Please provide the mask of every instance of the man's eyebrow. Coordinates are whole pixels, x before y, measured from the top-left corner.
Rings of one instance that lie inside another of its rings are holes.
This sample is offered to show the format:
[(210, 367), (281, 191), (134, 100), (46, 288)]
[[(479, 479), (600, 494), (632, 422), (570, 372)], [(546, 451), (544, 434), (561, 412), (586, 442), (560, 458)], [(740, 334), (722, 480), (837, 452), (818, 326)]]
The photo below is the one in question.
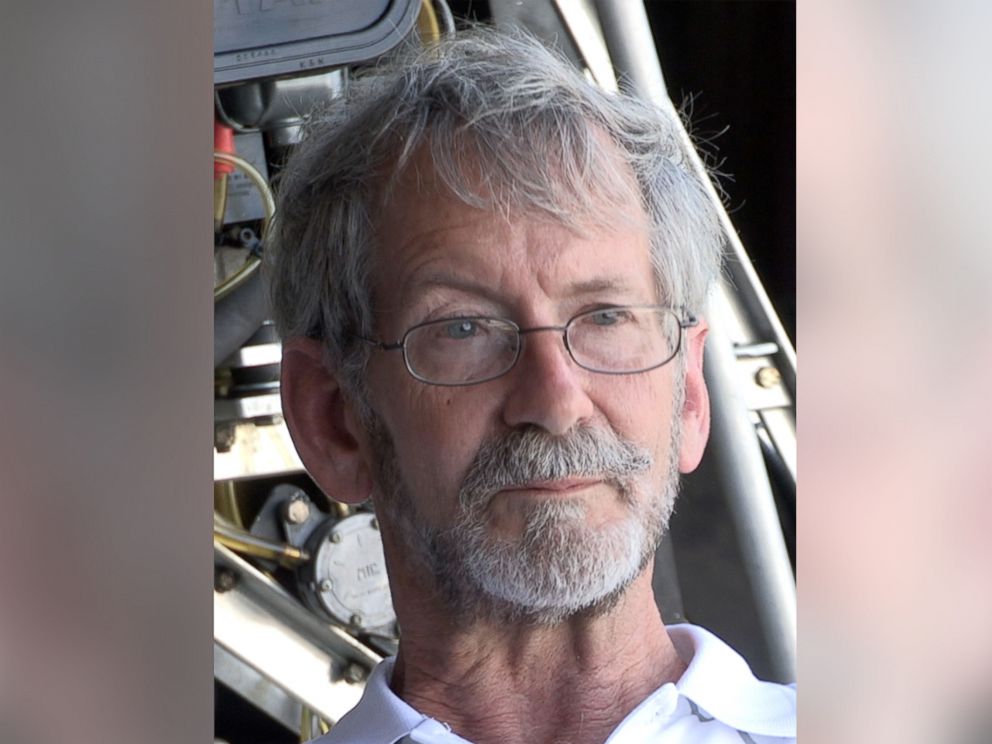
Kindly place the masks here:
[[(506, 299), (491, 286), (478, 280), (441, 271), (431, 273), (416, 279), (415, 283), (407, 287), (408, 292), (415, 291), (419, 295), (434, 289), (451, 289), (480, 297), (499, 304)], [(630, 282), (618, 277), (598, 277), (569, 284), (563, 296), (567, 298), (574, 298), (605, 293), (623, 294), (638, 291)]]
[(601, 277), (571, 284), (567, 291), (567, 296), (573, 297), (598, 294), (606, 292), (618, 292), (620, 293), (632, 291), (635, 289), (629, 282), (619, 278), (606, 278)]
[(478, 280), (466, 277), (448, 273), (442, 271), (430, 273), (416, 279), (412, 284), (408, 284), (405, 291), (410, 292), (416, 291), (418, 295), (434, 289), (450, 289), (482, 297), (495, 302), (499, 302), (501, 298), (494, 288)]

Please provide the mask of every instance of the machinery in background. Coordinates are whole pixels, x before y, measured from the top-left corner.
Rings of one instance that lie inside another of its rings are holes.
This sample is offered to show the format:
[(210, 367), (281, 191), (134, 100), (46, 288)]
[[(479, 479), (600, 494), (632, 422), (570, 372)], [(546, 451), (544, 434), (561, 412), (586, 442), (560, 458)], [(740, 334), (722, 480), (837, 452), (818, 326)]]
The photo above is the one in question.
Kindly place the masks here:
[[(267, 227), (276, 214), (271, 184), (285, 158), (302, 137), (306, 114), (344, 91), (353, 72), (401, 43), (428, 43), (456, 30), (453, 13), (443, 0), (337, 0), (330, 9), (320, 2), (266, 3), (259, 0), (214, 0), (215, 30), (215, 324), (214, 654), (218, 699), (218, 735), (231, 742), (308, 739), (331, 726), (359, 700), (368, 672), (382, 657), (395, 651), (400, 631), (393, 613), (376, 519), (370, 509), (328, 503), (303, 470), (282, 419), (279, 392), (280, 343), (270, 322), (259, 270)], [(707, 374), (714, 405), (713, 455), (687, 487), (722, 494), (723, 519), (737, 537), (733, 545), (691, 545), (692, 550), (705, 550), (748, 586), (752, 654), (778, 679), (793, 678), (795, 637), (794, 547), (785, 540), (795, 532), (787, 516), (795, 504), (795, 355), (721, 205), (733, 261), (711, 307)], [(641, 2), (552, 0), (522, 4), (506, 0), (473, 4), (477, 19), (519, 24), (557, 45), (598, 84), (614, 91), (621, 76), (639, 93), (671, 108)], [(655, 587), (666, 623), (686, 619), (708, 625), (703, 606), (683, 601), (683, 587), (694, 582), (687, 540), (680, 545), (678, 519), (658, 554)], [(684, 142), (694, 167), (704, 170), (687, 135)], [(271, 736), (257, 734), (265, 722), (273, 727)], [(219, 722), (242, 719), (240, 729)], [(728, 638), (748, 656), (747, 644)]]

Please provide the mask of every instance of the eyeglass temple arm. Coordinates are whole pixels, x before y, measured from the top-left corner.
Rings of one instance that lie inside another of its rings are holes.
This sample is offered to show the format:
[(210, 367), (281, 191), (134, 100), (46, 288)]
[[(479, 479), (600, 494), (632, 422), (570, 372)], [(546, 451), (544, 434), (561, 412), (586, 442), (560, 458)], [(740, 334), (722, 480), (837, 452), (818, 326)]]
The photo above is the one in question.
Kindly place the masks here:
[(404, 345), (404, 341), (400, 341), (395, 343), (387, 343), (355, 334), (355, 337), (385, 351), (397, 350), (402, 349)]

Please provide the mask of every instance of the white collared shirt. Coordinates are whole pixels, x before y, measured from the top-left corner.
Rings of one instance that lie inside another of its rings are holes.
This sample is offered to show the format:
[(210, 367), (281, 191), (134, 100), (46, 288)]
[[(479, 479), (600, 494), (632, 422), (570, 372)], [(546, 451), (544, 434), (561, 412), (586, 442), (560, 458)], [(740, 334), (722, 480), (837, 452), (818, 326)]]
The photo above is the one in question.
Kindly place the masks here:
[[(761, 681), (754, 677), (744, 659), (713, 634), (696, 626), (683, 624), (667, 627), (676, 650), (689, 667), (677, 682), (664, 684), (623, 719), (603, 744), (643, 744), (647, 742), (670, 744), (785, 744), (796, 740), (796, 703), (794, 687)], [(389, 658), (380, 663), (370, 676), (362, 699), (329, 733), (315, 740), (315, 744), (472, 744), (450, 730), (446, 724), (421, 714), (393, 693), (389, 686), (395, 659)]]

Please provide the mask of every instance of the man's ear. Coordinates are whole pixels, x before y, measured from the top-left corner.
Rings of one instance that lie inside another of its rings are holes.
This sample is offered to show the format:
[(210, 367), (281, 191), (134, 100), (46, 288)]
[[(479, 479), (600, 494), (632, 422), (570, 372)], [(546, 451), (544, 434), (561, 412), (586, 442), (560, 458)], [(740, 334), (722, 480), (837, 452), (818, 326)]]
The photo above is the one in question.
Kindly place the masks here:
[(324, 362), (322, 342), (307, 338), (292, 338), (282, 343), (281, 394), (283, 414), (293, 441), (305, 467), (318, 486), (331, 498), (347, 503), (360, 503), (368, 499), (372, 489), (371, 468), (361, 445), (363, 435), (336, 376), (330, 372)]
[(702, 457), (709, 434), (710, 424), (710, 409), (709, 398), (703, 374), (703, 351), (709, 325), (701, 318), (698, 326), (688, 329), (684, 337), (686, 359), (685, 372), (685, 394), (683, 408), (681, 413), (682, 431), (679, 465), (680, 472), (689, 473), (696, 469)]

